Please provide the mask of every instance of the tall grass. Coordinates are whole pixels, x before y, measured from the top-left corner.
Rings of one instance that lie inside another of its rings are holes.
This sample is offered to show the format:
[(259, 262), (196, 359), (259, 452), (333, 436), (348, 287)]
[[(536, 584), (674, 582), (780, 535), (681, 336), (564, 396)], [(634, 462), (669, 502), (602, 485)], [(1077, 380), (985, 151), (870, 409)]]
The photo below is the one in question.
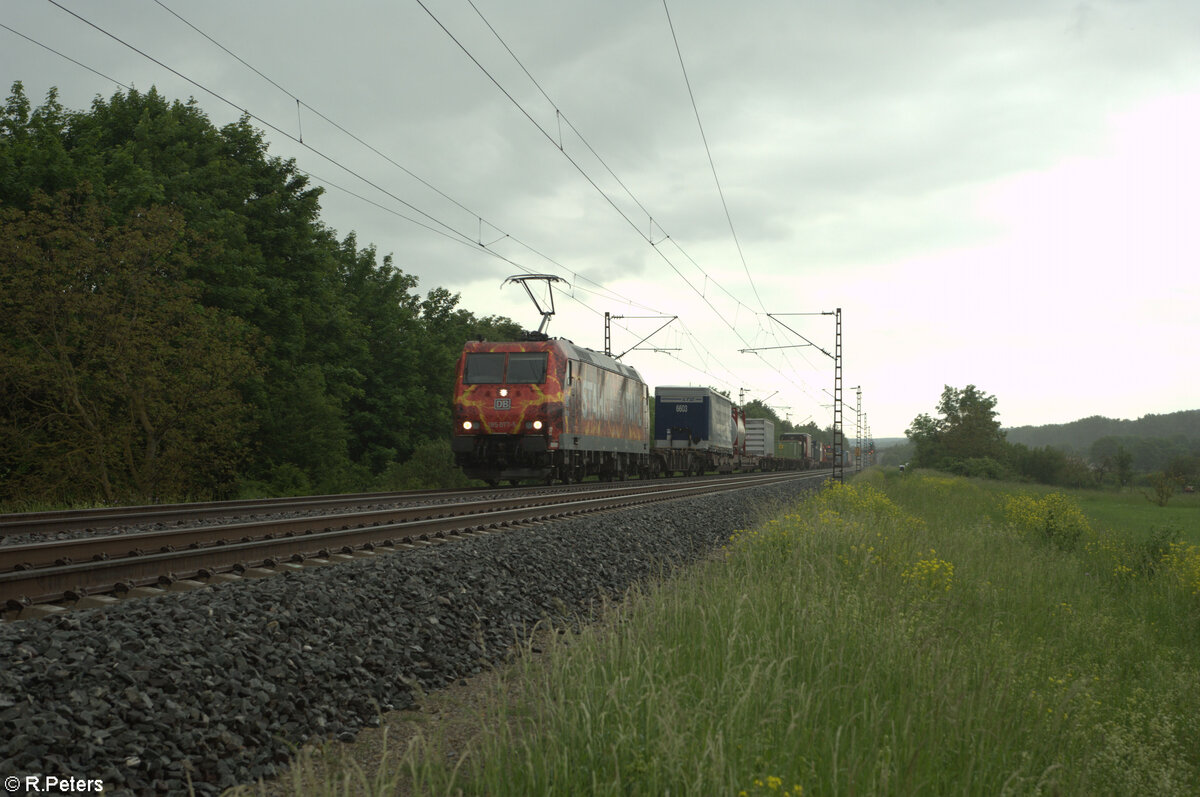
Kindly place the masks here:
[(498, 701), (488, 724), (493, 732), (452, 769), (419, 745), (410, 750), (405, 770), (415, 794), (668, 794), (1197, 794), (1200, 783), (1200, 554), (1195, 547), (1167, 544), (1156, 557), (1116, 532), (1095, 529), (1069, 498), (1019, 494), (943, 475), (873, 473), (851, 487), (833, 487), (759, 528), (737, 534), (720, 556), (677, 580), (649, 588), (610, 610), (605, 621), (519, 669), (526, 702)]

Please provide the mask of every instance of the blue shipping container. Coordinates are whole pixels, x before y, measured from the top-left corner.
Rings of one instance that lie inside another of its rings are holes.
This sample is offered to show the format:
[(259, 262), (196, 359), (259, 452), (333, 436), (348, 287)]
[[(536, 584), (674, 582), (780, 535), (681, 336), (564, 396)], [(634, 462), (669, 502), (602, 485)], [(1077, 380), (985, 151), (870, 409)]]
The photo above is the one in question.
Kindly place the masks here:
[(696, 387), (655, 387), (655, 446), (661, 448), (692, 448), (725, 452), (733, 452), (733, 442), (732, 406), (728, 398), (708, 388)]

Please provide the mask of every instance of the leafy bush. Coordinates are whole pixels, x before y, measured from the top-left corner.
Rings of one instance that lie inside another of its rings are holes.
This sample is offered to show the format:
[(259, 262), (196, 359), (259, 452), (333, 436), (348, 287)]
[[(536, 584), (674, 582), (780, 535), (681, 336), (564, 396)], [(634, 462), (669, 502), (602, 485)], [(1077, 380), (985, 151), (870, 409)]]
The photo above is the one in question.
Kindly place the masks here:
[(1003, 479), (1009, 476), (1009, 471), (1003, 464), (990, 457), (976, 457), (966, 459), (949, 461), (946, 467), (940, 468), (956, 475), (976, 478)]
[(1018, 495), (1007, 499), (1005, 514), (1008, 520), (1020, 530), (1040, 535), (1057, 548), (1066, 551), (1073, 550), (1084, 532), (1091, 530), (1086, 517), (1077, 505), (1061, 493), (1052, 493), (1039, 499), (1029, 495)]
[(456, 465), (448, 442), (444, 440), (424, 442), (418, 446), (409, 460), (403, 463), (392, 463), (380, 478), (379, 487), (385, 490), (412, 490), (463, 487), (468, 486), (471, 482)]

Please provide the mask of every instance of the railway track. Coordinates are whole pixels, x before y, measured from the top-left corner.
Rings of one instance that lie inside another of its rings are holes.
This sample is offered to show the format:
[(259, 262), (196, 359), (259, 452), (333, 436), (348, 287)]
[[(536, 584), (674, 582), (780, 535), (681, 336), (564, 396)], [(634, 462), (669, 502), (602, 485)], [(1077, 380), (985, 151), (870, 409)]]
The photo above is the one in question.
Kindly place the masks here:
[(357, 507), (386, 505), (435, 498), (442, 500), (454, 500), (495, 491), (481, 489), (459, 490), (409, 491), (277, 498), (83, 509), (45, 512), (0, 514), (0, 539), (34, 533), (48, 534), (82, 529), (101, 530), (155, 523), (177, 525), (212, 519), (250, 517), (272, 513), (287, 512), (349, 511)]
[[(388, 550), (397, 550), (564, 517), (800, 479), (819, 481), (827, 475), (787, 472), (668, 482), (650, 481), (499, 493), (492, 491), (458, 491), (459, 502), (423, 503), (291, 517), (242, 520), (242, 513), (341, 509), (364, 504), (378, 507), (381, 495), (328, 497), (255, 503), (231, 510), (231, 505), (148, 509), (45, 519), (63, 530), (96, 523), (97, 516), (114, 526), (151, 521), (164, 527), (153, 530), (0, 547), (0, 599), (10, 620), (59, 612), (66, 606), (99, 606), (117, 599), (112, 595), (135, 595), (158, 589), (193, 589), (210, 582), (320, 565)], [(189, 528), (178, 524), (215, 516), (230, 521)], [(391, 494), (388, 500), (410, 500), (419, 494)], [(445, 492), (419, 495), (443, 500), (449, 497)]]

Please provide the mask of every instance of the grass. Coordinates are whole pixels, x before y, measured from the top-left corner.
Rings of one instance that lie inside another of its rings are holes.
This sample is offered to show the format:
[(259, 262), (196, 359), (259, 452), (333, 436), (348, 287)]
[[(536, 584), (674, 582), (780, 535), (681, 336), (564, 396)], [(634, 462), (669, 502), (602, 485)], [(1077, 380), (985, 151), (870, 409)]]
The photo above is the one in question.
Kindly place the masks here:
[[(410, 745), (401, 768), (405, 786), (417, 794), (806, 795), (895, 794), (1197, 794), (1200, 784), (1200, 546), (1160, 536), (1153, 545), (1132, 509), (1081, 511), (1081, 500), (1065, 495), (930, 474), (871, 471), (851, 486), (831, 488), (760, 527), (737, 534), (721, 554), (680, 578), (633, 593), (597, 624), (515, 669), (522, 699), (497, 698), (483, 723), (490, 730), (449, 767), (435, 737)], [(1097, 519), (1133, 512), (1130, 525), (1105, 526)], [(1160, 510), (1143, 499), (1145, 518)]]
[(1148, 533), (1154, 529), (1168, 527), (1178, 530), (1181, 536), (1196, 544), (1200, 544), (1200, 493), (1185, 494), (1178, 490), (1165, 507), (1158, 507), (1145, 497), (1152, 490), (1148, 488), (1128, 488), (1120, 492), (1089, 490), (1069, 491), (1069, 495), (1077, 501), (1082, 509), (1093, 521), (1102, 526), (1133, 531), (1141, 529)]

